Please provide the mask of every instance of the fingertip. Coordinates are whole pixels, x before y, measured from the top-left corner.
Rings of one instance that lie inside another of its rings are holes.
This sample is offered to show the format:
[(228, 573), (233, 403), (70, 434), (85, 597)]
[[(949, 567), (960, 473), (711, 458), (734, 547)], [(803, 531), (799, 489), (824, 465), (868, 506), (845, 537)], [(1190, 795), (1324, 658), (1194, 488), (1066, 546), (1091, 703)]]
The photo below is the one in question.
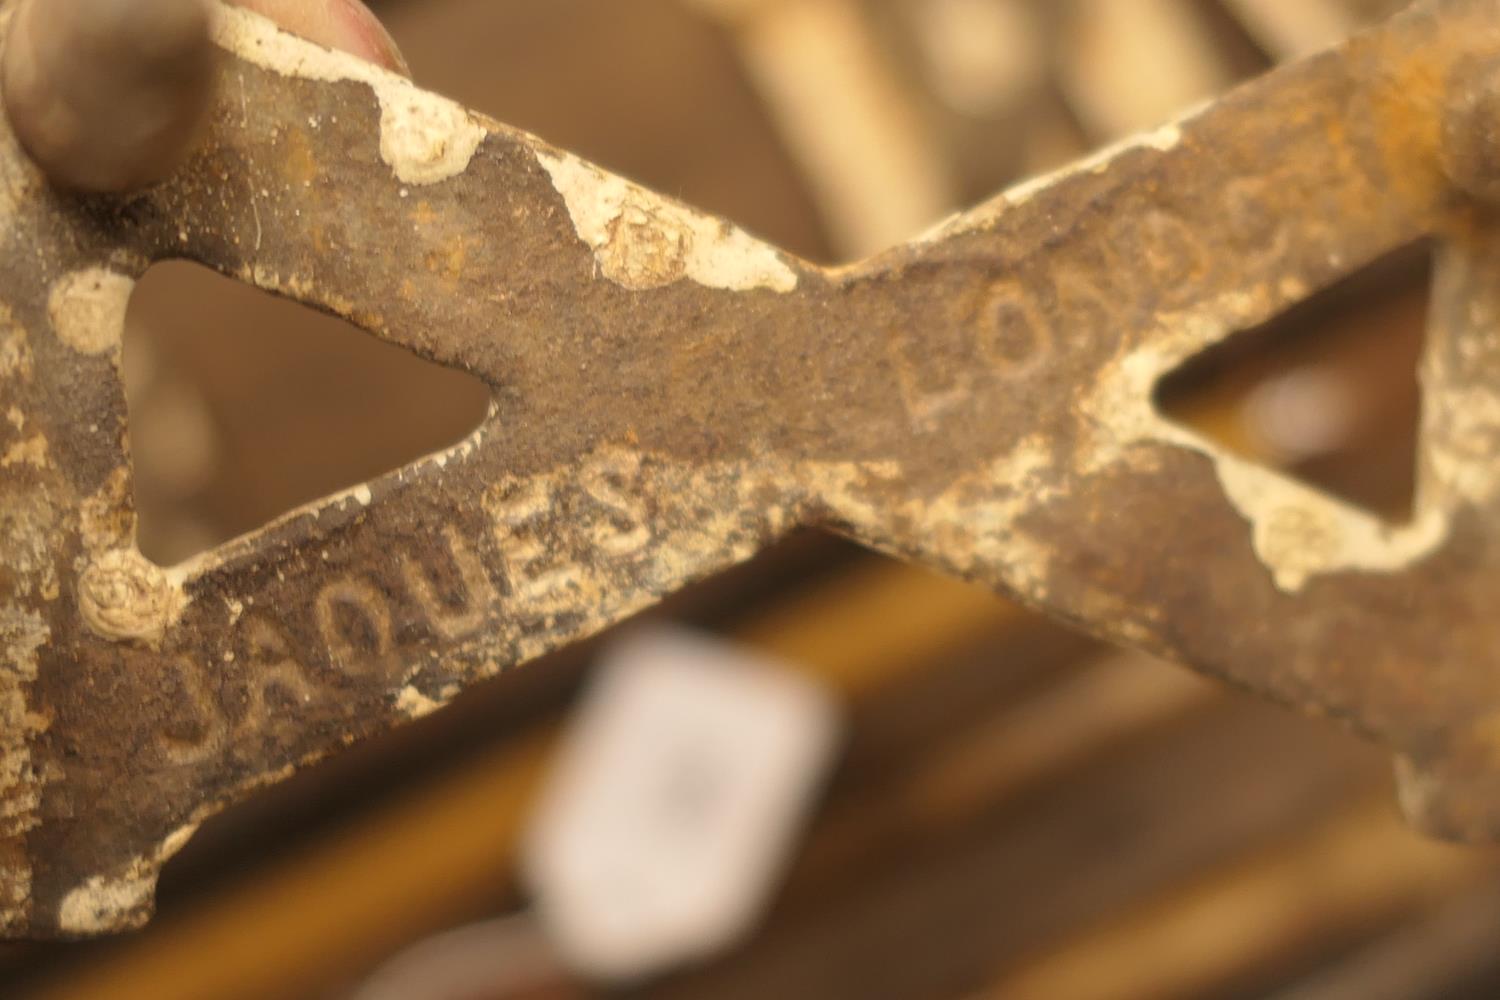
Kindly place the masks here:
[(376, 16), (359, 0), (235, 0), (239, 5), (266, 16), (284, 29), (327, 47), (344, 51), (407, 76), (410, 72), (394, 41)]
[(347, 36), (350, 40), (359, 39), (360, 51), (349, 49), (369, 60), (408, 77), (412, 74), (396, 43), (384, 25), (361, 0), (338, 0), (343, 10), (342, 16)]

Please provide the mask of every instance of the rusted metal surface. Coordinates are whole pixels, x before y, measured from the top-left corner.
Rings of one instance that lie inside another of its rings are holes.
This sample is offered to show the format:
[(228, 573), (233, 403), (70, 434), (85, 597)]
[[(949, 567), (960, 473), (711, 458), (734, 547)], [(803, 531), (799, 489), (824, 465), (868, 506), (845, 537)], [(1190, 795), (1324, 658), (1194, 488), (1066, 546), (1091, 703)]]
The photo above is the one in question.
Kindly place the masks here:
[[(225, 52), (211, 132), (188, 166), (166, 184), (129, 199), (78, 199), (51, 193), (5, 131), (0, 140), (0, 729), (0, 926), (11, 936), (95, 935), (145, 921), (159, 867), (213, 811), (304, 764), (436, 707), (470, 683), (603, 628), (691, 581), (744, 559), (798, 525), (823, 525), (882, 550), (978, 581), (1110, 639), (1149, 650), (1303, 708), (1341, 718), (1397, 754), (1406, 811), (1428, 831), (1477, 839), (1500, 835), (1500, 594), (1491, 520), (1500, 504), (1500, 238), (1488, 212), (1447, 179), (1445, 165), (1483, 163), (1483, 145), (1454, 147), (1453, 97), (1500, 57), (1498, 0), (1434, 0), (1331, 53), (1278, 71), (1200, 112), (1066, 173), (1000, 196), (919, 241), (848, 269), (822, 270), (389, 75), (290, 38), (246, 12), (220, 11), (216, 35)], [(315, 505), (179, 568), (157, 569), (136, 552), (119, 350), (124, 307), (133, 283), (154, 260), (182, 256), (348, 318), (376, 335), (477, 375), (494, 389), (490, 418), (458, 448)], [(1442, 250), (1427, 356), (1419, 497), (1412, 522), (1394, 526), (1230, 454), (1157, 416), (1151, 394), (1159, 377), (1232, 332), (1260, 323), (1361, 264), (1427, 233)]]

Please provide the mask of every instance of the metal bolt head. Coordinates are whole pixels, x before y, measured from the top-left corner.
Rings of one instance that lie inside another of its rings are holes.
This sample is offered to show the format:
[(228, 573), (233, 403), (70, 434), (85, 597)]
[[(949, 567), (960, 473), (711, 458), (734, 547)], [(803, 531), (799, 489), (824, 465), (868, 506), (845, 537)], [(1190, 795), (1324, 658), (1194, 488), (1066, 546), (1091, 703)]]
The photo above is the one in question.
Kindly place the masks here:
[(206, 115), (211, 100), (215, 58), (209, 35), (209, 12), (204, 0), (22, 0), (12, 18), (0, 67), (0, 87), (11, 126), (21, 144), (57, 187), (90, 193), (114, 193), (144, 187), (162, 180), (181, 162)]

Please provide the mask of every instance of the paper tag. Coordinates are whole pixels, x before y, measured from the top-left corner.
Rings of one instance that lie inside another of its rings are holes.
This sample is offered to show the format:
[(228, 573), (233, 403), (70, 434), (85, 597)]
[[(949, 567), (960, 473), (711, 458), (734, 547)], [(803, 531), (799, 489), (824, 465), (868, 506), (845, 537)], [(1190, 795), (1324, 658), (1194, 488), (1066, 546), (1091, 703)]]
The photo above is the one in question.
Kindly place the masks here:
[(784, 866), (790, 846), (828, 766), (840, 725), (832, 698), (808, 679), (720, 641), (682, 631), (661, 629), (637, 633), (611, 649), (571, 731), (524, 845), (523, 867), (543, 921), (566, 960), (580, 974), (607, 981), (631, 981), (724, 949), (752, 928)]

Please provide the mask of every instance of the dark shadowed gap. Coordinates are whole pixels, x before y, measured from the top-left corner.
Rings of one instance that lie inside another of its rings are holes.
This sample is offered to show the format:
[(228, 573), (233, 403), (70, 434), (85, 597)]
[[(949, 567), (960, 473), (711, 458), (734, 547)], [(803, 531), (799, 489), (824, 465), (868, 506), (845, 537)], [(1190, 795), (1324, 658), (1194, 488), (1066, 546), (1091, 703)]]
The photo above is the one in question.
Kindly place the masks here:
[(1161, 381), (1156, 392), (1157, 407), (1168, 417), (1246, 458), (1277, 468), (1289, 476), (1398, 523), (1410, 518), (1414, 498), (1420, 394), (1416, 373), (1423, 345), (1431, 267), (1431, 247), (1425, 242), (1391, 253), (1259, 327), (1242, 331), (1189, 361)]
[(378, 476), (457, 443), (477, 427), (487, 412), (490, 391), (476, 377), (420, 359), (343, 321), (184, 262), (166, 262), (151, 269), (137, 287), (129, 307), (125, 345), (126, 388), (140, 547), (145, 556), (163, 565), (176, 563), (270, 522), (287, 511)]

